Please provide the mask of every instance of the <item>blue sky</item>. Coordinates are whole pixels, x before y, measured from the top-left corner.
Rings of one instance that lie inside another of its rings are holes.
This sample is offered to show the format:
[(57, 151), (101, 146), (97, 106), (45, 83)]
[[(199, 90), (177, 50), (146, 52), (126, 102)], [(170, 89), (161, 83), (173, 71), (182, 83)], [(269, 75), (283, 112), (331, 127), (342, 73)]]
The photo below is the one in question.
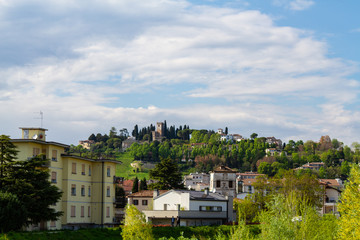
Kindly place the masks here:
[(1, 133), (16, 138), (20, 136), (19, 127), (35, 127), (40, 125), (37, 112), (44, 111), (44, 127), (49, 130), (47, 139), (76, 145), (78, 140), (87, 138), (91, 133), (107, 133), (111, 127), (132, 129), (135, 124), (144, 127), (166, 119), (168, 123), (176, 126), (186, 124), (195, 129), (213, 129), (229, 127), (229, 133), (238, 133), (246, 137), (255, 132), (262, 136), (274, 136), (286, 141), (290, 139), (319, 140), (322, 135), (328, 135), (349, 145), (359, 139), (360, 131), (359, 86), (360, 38), (359, 1), (313, 0), (238, 0), (228, 1), (206, 0), (187, 1), (159, 0), (101, 0), (74, 1), (70, 0), (41, 1), (37, 0), (0, 0), (0, 91)]

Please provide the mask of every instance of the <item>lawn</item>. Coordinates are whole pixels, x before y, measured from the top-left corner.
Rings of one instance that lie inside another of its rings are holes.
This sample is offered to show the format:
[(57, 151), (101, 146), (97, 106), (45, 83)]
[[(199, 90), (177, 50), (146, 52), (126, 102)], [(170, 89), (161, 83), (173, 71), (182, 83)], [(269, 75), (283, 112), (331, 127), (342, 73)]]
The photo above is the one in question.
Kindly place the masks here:
[(117, 160), (121, 161), (123, 163), (119, 165), (118, 164), (116, 171), (116, 176), (120, 177), (124, 177), (126, 179), (132, 179), (136, 177), (137, 175), (138, 179), (143, 179), (144, 177), (147, 179), (149, 179), (149, 170), (145, 169), (144, 171), (140, 172), (134, 172), (134, 170), (131, 166), (130, 164), (133, 162), (133, 158), (128, 151), (127, 152), (121, 153), (117, 156)]

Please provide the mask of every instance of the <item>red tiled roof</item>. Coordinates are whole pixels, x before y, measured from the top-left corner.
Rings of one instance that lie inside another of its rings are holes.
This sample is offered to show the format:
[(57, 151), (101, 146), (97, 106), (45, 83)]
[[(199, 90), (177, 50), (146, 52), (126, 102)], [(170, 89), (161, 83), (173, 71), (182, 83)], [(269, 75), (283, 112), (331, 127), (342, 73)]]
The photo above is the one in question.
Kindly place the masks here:
[(320, 183), (329, 185), (330, 186), (335, 187), (339, 187), (340, 185), (336, 179), (319, 179)]
[(124, 180), (122, 184), (120, 184), (123, 188), (125, 192), (131, 192), (132, 190), (133, 184), (133, 180)]
[[(137, 192), (130, 195), (127, 197), (151, 197), (152, 199), (153, 195), (153, 192), (155, 191), (151, 190), (144, 190)], [(169, 191), (170, 190), (159, 190), (159, 195), (161, 195)]]
[(212, 172), (226, 172), (230, 173), (237, 172), (232, 169), (226, 166), (222, 166), (224, 165), (220, 166), (213, 170), (215, 171)]

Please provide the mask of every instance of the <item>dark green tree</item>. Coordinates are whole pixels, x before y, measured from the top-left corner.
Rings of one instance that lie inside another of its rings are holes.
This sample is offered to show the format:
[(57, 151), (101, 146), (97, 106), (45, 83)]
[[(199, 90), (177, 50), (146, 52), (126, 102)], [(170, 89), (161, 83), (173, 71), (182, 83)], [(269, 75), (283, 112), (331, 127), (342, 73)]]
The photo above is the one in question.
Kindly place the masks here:
[(119, 208), (124, 208), (126, 205), (126, 200), (125, 191), (122, 187), (118, 186), (116, 186), (115, 190), (116, 206), (114, 207)]
[(161, 162), (156, 165), (154, 169), (150, 170), (150, 178), (151, 178), (158, 181), (157, 182), (152, 184), (149, 186), (153, 189), (165, 190), (170, 189), (180, 189), (184, 188), (183, 184), (181, 183), (182, 181), (182, 176), (180, 171), (179, 170), (177, 162), (176, 162), (170, 158), (165, 158), (160, 161)]
[(139, 191), (139, 182), (138, 184), (139, 181), (137, 177), (135, 177), (132, 188), (132, 193), (135, 193)]
[(147, 184), (145, 176), (140, 182), (140, 191), (143, 190), (147, 190)]
[(225, 132), (224, 132), (227, 136), (228, 132), (228, 127), (225, 127)]
[(258, 134), (256, 133), (252, 133), (250, 136), (251, 139), (254, 139), (258, 137)]
[(88, 140), (91, 140), (96, 141), (96, 137), (94, 133), (93, 133), (89, 136)]
[(57, 220), (62, 214), (62, 212), (58, 212), (53, 208), (51, 206), (59, 201), (62, 195), (62, 193), (58, 187), (50, 183), (49, 178), (50, 177), (49, 172), (46, 166), (49, 160), (45, 159), (42, 155), (40, 155), (25, 161), (17, 161), (8, 169), (8, 179), (5, 187), (4, 185), (3, 190), (11, 193), (17, 195), (28, 213), (29, 223), (36, 224), (44, 221)]
[(16, 150), (16, 146), (10, 141), (10, 137), (5, 135), (1, 135), (0, 138), (0, 189), (2, 189), (6, 175), (7, 175), (7, 170), (11, 164), (15, 161), (18, 151)]
[(26, 224), (27, 218), (27, 211), (20, 200), (19, 200), (17, 196), (11, 193), (5, 192), (0, 192), (0, 231), (1, 233), (10, 231), (14, 231), (19, 230), (22, 226)]

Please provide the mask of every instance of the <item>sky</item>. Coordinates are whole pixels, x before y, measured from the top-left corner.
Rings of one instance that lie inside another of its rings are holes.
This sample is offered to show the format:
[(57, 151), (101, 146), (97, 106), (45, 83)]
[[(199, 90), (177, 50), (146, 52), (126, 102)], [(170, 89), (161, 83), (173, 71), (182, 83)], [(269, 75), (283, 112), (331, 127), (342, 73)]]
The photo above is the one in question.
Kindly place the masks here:
[[(77, 145), (79, 140), (86, 139), (93, 133), (108, 134), (111, 127), (119, 129), (126, 128), (131, 132), (136, 123), (140, 128), (166, 120), (168, 125), (188, 125), (193, 129), (215, 129), (228, 127), (230, 133), (248, 137), (254, 132), (263, 137), (274, 136), (286, 142), (291, 139), (317, 141), (325, 134), (348, 145), (360, 139), (360, 111), (359, 104), (360, 76), (359, 72), (360, 54), (360, 18), (358, 12), (360, 1), (314, 0), (155, 0), (0, 0), (0, 133), (19, 139), (21, 135), (20, 127), (43, 127), (48, 129), (47, 140)], [(40, 111), (44, 113), (41, 126)]]

